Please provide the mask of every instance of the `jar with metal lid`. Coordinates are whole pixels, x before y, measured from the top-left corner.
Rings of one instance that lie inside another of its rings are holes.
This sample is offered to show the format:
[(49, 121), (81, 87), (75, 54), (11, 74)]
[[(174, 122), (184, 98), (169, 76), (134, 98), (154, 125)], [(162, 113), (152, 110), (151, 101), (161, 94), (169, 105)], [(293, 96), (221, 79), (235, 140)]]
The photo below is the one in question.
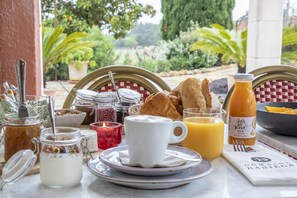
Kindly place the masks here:
[(42, 183), (48, 186), (57, 187), (61, 187), (72, 186), (77, 184), (81, 181), (82, 175), (83, 153), (81, 143), (81, 136), (79, 128), (63, 127), (56, 127), (56, 134), (54, 135), (51, 128), (47, 128), (42, 130), (40, 140), (41, 145), (40, 152), (40, 176)]
[(121, 88), (118, 90), (120, 98), (120, 102), (116, 105), (117, 113), (117, 122), (122, 123), (124, 122), (124, 118), (129, 115), (128, 112), (128, 110), (131, 105), (138, 104), (141, 102), (141, 94), (133, 90), (124, 88)]
[(98, 93), (94, 91), (80, 89), (76, 91), (76, 99), (74, 105), (74, 109), (84, 112), (86, 112), (86, 116), (82, 124), (85, 125), (87, 125), (94, 122), (95, 120), (95, 115), (94, 110), (95, 106), (94, 99)]
[(39, 118), (39, 115), (34, 115), (27, 117), (19, 117), (18, 114), (6, 114), (4, 120), (4, 157), (5, 161), (6, 161), (16, 153), (21, 150), (29, 149), (34, 150), (35, 146), (34, 145), (31, 141), (31, 139), (36, 137), (36, 138), (40, 136), (41, 126), (41, 122)]
[(96, 96), (94, 100), (96, 104), (95, 113), (95, 122), (108, 121), (112, 122), (116, 122), (116, 110), (115, 105), (117, 101), (117, 96), (115, 92), (101, 92)]

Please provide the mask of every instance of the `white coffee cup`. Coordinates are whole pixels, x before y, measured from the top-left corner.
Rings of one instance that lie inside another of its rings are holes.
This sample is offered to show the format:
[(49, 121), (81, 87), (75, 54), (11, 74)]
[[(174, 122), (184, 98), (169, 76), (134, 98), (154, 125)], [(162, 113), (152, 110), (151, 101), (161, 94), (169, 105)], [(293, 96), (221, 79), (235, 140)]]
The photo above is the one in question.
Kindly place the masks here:
[[(130, 164), (138, 164), (144, 167), (151, 167), (157, 164), (161, 164), (164, 160), (165, 156), (165, 152), (167, 148), (168, 143), (172, 143), (172, 144), (180, 142), (185, 139), (188, 130), (186, 126), (183, 122), (179, 121), (173, 121), (168, 118), (158, 116), (140, 115), (130, 116), (125, 117), (124, 121), (124, 125), (128, 147), (129, 156)], [(174, 129), (178, 127), (182, 128), (182, 132), (180, 136), (176, 136), (174, 133)]]

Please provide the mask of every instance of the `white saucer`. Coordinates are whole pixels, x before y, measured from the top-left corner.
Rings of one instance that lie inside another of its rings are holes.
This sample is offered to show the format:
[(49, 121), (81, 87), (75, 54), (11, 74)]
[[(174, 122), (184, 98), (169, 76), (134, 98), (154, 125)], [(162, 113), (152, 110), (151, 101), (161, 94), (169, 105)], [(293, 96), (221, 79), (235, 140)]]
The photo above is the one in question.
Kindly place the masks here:
[(194, 180), (198, 179), (207, 175), (212, 172), (213, 168), (210, 162), (204, 159), (202, 160), (201, 164), (187, 169), (178, 174), (168, 175), (169, 176), (156, 177), (140, 176), (132, 175), (120, 172), (112, 169), (107, 165), (101, 162), (97, 156), (96, 158), (89, 160), (88, 165), (88, 170), (93, 174), (106, 181), (124, 186), (132, 187), (142, 189), (163, 189), (175, 187), (186, 184)]
[[(184, 164), (180, 166), (171, 167), (159, 168), (151, 168), (135, 167), (122, 165), (119, 158), (119, 152), (121, 151), (125, 151), (129, 150), (127, 145), (123, 145), (123, 146), (114, 147), (106, 150), (102, 152), (99, 156), (100, 161), (107, 165), (111, 168), (115, 170), (135, 175), (148, 176), (159, 176), (170, 175), (182, 172), (184, 170), (200, 164), (202, 160), (197, 162), (195, 162), (189, 161)], [(189, 158), (198, 158), (202, 159), (202, 157), (197, 152), (178, 146), (168, 146), (167, 150), (176, 152), (177, 153), (181, 153), (182, 155), (186, 155)]]

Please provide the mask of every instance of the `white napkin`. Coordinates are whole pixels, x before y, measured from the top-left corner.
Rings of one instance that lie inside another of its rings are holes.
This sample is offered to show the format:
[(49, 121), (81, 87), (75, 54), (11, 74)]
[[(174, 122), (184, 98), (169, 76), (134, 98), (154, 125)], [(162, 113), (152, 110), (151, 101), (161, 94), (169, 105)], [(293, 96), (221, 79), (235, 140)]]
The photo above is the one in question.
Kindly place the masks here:
[[(160, 164), (156, 164), (151, 167), (152, 168), (158, 168), (175, 167), (180, 166), (185, 164), (187, 161), (173, 156), (167, 155), (165, 153), (165, 158), (163, 162)], [(122, 165), (127, 166), (137, 167), (141, 167), (143, 166), (137, 163), (130, 163), (129, 157), (128, 150), (123, 150), (125, 151), (119, 151), (119, 159)], [(168, 150), (165, 152), (169, 152), (172, 153), (176, 155), (180, 155), (180, 153), (179, 152), (169, 151)]]
[(246, 153), (242, 152), (234, 152), (232, 145), (225, 145), (223, 153), (223, 156), (243, 174), (249, 179), (252, 184), (257, 185), (297, 185), (297, 162), (287, 156), (282, 154), (279, 152), (265, 147), (261, 145), (252, 146), (256, 152), (250, 152)]

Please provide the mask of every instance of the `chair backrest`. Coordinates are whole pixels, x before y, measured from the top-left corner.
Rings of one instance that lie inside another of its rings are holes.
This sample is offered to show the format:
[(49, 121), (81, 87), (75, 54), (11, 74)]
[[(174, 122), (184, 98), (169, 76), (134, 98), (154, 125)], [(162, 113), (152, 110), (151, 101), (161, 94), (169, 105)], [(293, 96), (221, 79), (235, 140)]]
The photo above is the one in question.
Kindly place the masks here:
[[(250, 73), (254, 74), (255, 77), (253, 81), (253, 88), (257, 102), (297, 102), (297, 67), (290, 66), (284, 65), (277, 65), (273, 66), (269, 66), (260, 68), (250, 72)], [(223, 105), (223, 109), (228, 110), (229, 102), (234, 86), (229, 90), (229, 91), (226, 97)]]
[(76, 90), (81, 89), (85, 89), (92, 90), (100, 92), (107, 91), (114, 91), (112, 85), (108, 76), (108, 72), (112, 71), (116, 84), (120, 88), (129, 88), (133, 90), (138, 91), (142, 96), (144, 100), (149, 94), (164, 90), (171, 91), (171, 89), (166, 82), (152, 72), (146, 70), (139, 67), (131, 66), (123, 65), (125, 66), (119, 65), (115, 65), (113, 66), (109, 66), (98, 69), (92, 72), (87, 75), (76, 84), (72, 89), (68, 95), (63, 105), (63, 108), (66, 109), (70, 108), (75, 98), (74, 97), (76, 94)]

